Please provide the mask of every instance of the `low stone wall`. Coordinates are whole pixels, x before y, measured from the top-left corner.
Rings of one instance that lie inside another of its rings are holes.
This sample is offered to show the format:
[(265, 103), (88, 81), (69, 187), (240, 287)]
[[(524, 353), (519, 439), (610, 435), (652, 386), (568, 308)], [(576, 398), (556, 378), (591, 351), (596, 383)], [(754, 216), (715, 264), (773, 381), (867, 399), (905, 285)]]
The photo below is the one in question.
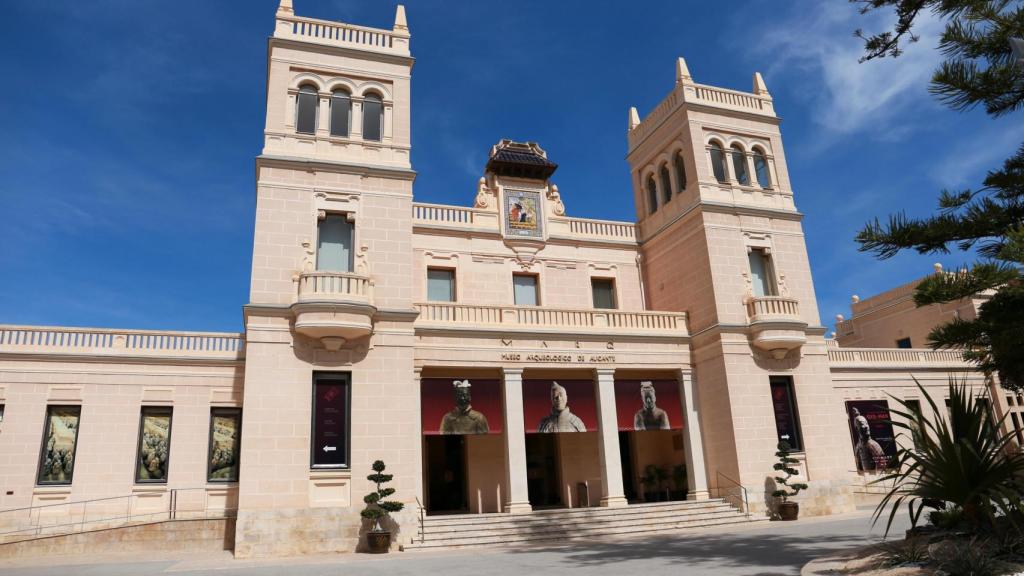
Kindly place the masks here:
[[(276, 510), (240, 510), (238, 514), (234, 552), (236, 558), (252, 558), (364, 551), (366, 547), (366, 532), (369, 528), (369, 523), (361, 518), (357, 510), (350, 507), (320, 508)], [(413, 512), (406, 510), (393, 516), (386, 526), (392, 530), (392, 549), (397, 550), (399, 545), (410, 541), (416, 531), (416, 518)]]
[[(844, 480), (820, 480), (808, 482), (808, 489), (803, 491), (796, 497), (790, 500), (800, 503), (800, 517), (822, 516), (837, 514), (851, 513), (857, 510), (858, 500), (855, 494), (856, 485)], [(751, 513), (760, 516), (771, 516), (770, 510), (776, 505), (771, 496), (769, 488), (775, 489), (766, 485), (754, 487), (748, 487), (750, 502)]]
[(48, 536), (24, 541), (0, 544), (0, 558), (38, 557), (66, 555), (156, 551), (165, 552), (187, 551), (192, 552), (212, 552), (230, 550), (234, 542), (235, 522), (233, 518), (172, 520), (153, 523), (95, 530), (72, 534)]

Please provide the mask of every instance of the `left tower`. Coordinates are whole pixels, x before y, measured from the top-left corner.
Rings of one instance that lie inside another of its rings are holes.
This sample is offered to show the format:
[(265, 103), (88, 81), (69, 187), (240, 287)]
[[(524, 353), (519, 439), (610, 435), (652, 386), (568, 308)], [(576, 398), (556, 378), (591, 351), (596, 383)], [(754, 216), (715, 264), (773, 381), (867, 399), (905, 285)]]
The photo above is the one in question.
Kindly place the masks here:
[(362, 495), (371, 490), (365, 477), (373, 460), (383, 459), (395, 477), (396, 496), (411, 503), (420, 492), (420, 452), (418, 442), (419, 387), (414, 379), (411, 227), (413, 173), (410, 161), (410, 35), (403, 7), (398, 5), (393, 29), (378, 29), (296, 16), (291, 0), (281, 0), (268, 50), (266, 116), (263, 153), (256, 159), (257, 201), (249, 304), (244, 307), (247, 347), (240, 481), (235, 553), (240, 557), (354, 550), (360, 543)]

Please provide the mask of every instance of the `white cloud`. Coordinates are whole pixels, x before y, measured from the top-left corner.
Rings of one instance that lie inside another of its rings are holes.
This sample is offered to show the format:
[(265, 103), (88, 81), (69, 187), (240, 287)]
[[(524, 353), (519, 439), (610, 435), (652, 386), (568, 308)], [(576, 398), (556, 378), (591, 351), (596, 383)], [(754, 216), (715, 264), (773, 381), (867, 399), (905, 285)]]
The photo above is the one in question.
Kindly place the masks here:
[(957, 141), (955, 147), (939, 162), (935, 163), (935, 168), (931, 175), (934, 181), (942, 186), (953, 188), (962, 187), (979, 187), (986, 171), (1000, 168), (1004, 160), (1011, 157), (1024, 139), (1024, 125), (1008, 126), (1005, 120), (1000, 119), (974, 134), (969, 139)]
[[(863, 54), (863, 41), (853, 36), (853, 31), (861, 27), (868, 33), (884, 30), (891, 24), (891, 13), (861, 15), (856, 6), (846, 2), (794, 3), (806, 9), (786, 16), (781, 22), (774, 22), (760, 40), (760, 48), (774, 60), (768, 70), (769, 88), (778, 89), (780, 81), (796, 83), (788, 87), (794, 92), (802, 91), (811, 104), (814, 120), (824, 128), (838, 134), (869, 132), (881, 137), (899, 137), (906, 132), (906, 113), (916, 106), (933, 102), (926, 89), (931, 75), (942, 55), (934, 48), (943, 23), (929, 13), (921, 15), (914, 29), (921, 41), (908, 45), (901, 57), (878, 59), (863, 64), (858, 61)], [(902, 125), (897, 131), (889, 124), (895, 121)]]

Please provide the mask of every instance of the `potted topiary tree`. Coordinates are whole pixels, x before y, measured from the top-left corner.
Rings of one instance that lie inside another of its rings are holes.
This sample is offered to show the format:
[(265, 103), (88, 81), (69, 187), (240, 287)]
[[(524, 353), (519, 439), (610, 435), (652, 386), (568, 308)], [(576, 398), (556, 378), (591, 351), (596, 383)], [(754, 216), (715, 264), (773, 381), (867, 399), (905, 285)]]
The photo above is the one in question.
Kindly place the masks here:
[(368, 548), (371, 553), (385, 553), (390, 549), (391, 532), (381, 526), (381, 520), (387, 518), (390, 513), (401, 511), (404, 507), (404, 503), (384, 500), (395, 493), (395, 488), (381, 487), (392, 480), (393, 475), (383, 473), (386, 467), (383, 461), (377, 459), (372, 466), (374, 473), (367, 476), (367, 479), (376, 484), (376, 490), (368, 494), (363, 498), (366, 506), (361, 512), (361, 516), (374, 522), (372, 528), (367, 534), (367, 540)]
[(779, 519), (786, 521), (797, 520), (799, 512), (799, 503), (791, 502), (787, 499), (796, 496), (800, 491), (808, 488), (807, 484), (801, 483), (790, 483), (791, 478), (799, 474), (798, 470), (792, 466), (800, 461), (791, 457), (791, 448), (788, 442), (782, 441), (777, 446), (776, 456), (780, 460), (772, 466), (774, 470), (785, 473), (786, 477), (778, 476), (773, 478), (780, 487), (772, 493), (773, 497), (783, 499), (778, 506)]

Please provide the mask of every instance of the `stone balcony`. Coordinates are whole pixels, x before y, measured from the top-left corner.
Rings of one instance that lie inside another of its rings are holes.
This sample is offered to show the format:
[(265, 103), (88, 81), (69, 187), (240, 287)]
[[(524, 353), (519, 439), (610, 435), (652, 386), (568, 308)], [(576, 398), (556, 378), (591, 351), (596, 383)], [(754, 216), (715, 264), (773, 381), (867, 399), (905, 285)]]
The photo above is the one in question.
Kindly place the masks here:
[(525, 306), (494, 306), (432, 302), (414, 305), (420, 313), (415, 325), (417, 329), (472, 331), (477, 332), (490, 332), (503, 334), (512, 332), (531, 333), (548, 333), (562, 335), (602, 336), (609, 335), (678, 338), (689, 337), (685, 313), (671, 312), (627, 311), (597, 309), (581, 310)]
[(295, 331), (303, 335), (320, 340), (326, 349), (339, 350), (346, 342), (371, 335), (373, 328), (373, 316), (376, 310), (373, 304), (373, 281), (367, 276), (353, 273), (316, 271), (303, 273), (298, 277), (298, 293), (296, 302), (291, 306), (295, 317)]
[(754, 346), (770, 354), (777, 359), (783, 358), (792, 350), (799, 348), (807, 342), (806, 333), (807, 323), (800, 317), (798, 301), (794, 298), (783, 296), (749, 296), (745, 301), (748, 320), (752, 334)]

